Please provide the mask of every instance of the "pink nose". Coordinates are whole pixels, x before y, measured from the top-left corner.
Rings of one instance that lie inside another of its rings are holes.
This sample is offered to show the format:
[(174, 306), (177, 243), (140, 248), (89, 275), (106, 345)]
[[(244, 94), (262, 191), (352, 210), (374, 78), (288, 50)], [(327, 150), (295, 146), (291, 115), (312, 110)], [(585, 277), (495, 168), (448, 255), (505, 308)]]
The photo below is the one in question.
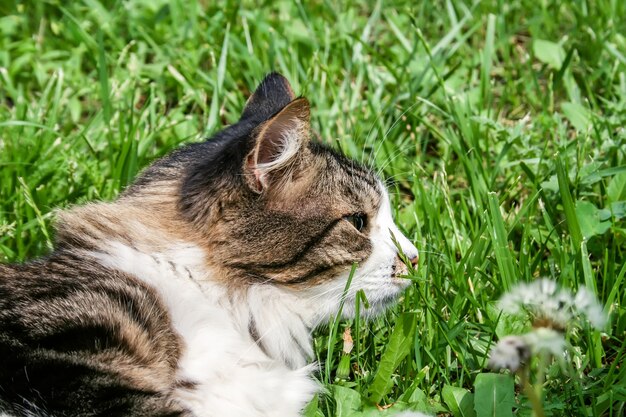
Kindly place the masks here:
[(410, 259), (410, 261), (411, 263), (414, 268), (417, 267), (417, 266), (419, 262), (419, 255), (417, 255)]

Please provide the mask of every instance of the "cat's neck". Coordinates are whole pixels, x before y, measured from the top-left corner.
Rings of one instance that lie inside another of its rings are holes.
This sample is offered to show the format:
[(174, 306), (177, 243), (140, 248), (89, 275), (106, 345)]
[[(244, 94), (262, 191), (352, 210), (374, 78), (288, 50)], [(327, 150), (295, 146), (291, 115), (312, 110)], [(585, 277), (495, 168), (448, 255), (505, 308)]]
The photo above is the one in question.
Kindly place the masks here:
[(313, 357), (311, 333), (320, 321), (319, 311), (312, 305), (286, 289), (270, 285), (257, 284), (249, 287), (244, 291), (231, 298), (232, 309), (236, 312), (238, 322), (242, 328), (259, 347), (269, 356), (284, 363), (293, 369), (305, 366)]

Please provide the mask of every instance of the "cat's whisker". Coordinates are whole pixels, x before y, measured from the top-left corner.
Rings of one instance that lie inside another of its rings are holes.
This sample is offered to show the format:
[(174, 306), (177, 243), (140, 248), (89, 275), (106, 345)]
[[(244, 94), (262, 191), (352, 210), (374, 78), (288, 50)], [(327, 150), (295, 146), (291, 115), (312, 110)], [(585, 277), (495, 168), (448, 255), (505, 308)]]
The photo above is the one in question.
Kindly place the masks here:
[(384, 169), (388, 166), (389, 166), (400, 156), (406, 153), (406, 151), (409, 147), (409, 145), (404, 145), (406, 146), (401, 147), (391, 155), (389, 157), (387, 161), (377, 169), (377, 175), (381, 177), (383, 177)]
[(394, 182), (396, 178), (401, 177), (405, 177), (408, 175), (413, 173), (413, 171), (411, 170), (407, 170), (405, 171), (397, 171), (394, 175), (386, 176), (385, 179), (386, 183), (388, 181)]
[(345, 283), (340, 283), (335, 286), (328, 289), (309, 298), (310, 301), (316, 301), (319, 299), (324, 299), (327, 295), (332, 294), (339, 292), (339, 296), (345, 287)]
[(360, 162), (365, 164), (369, 166), (369, 162), (365, 161), (364, 160), (365, 155), (365, 151), (367, 148), (371, 135), (375, 128), (377, 123), (383, 115), (383, 111), (380, 111), (377, 115), (375, 119), (371, 124), (370, 128), (364, 142), (363, 143), (363, 147), (361, 157), (359, 161)]
[(407, 114), (410, 111), (416, 106), (422, 102), (417, 101), (411, 105), (398, 116), (394, 120), (392, 124), (383, 135), (382, 139), (379, 144), (375, 150), (373, 154), (369, 155), (371, 159), (372, 157), (375, 165), (376, 158), (378, 157), (378, 153), (389, 136), (389, 134), (394, 127), (401, 121), (403, 116)]

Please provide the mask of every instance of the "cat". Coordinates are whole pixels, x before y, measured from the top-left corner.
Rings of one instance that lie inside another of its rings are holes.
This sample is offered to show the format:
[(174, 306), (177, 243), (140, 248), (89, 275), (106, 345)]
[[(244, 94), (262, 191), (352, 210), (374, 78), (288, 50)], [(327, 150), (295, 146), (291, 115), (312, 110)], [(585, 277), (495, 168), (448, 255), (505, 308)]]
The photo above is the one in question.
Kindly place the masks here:
[(0, 265), (0, 415), (23, 416), (281, 416), (296, 416), (319, 389), (313, 378), (311, 331), (337, 313), (353, 263), (358, 263), (343, 308), (343, 317), (353, 317), (357, 290), (364, 289), (370, 304), (365, 315), (376, 315), (392, 304), (409, 284), (401, 255), (416, 266), (419, 252), (393, 223), (388, 192), (374, 172), (311, 138), (309, 101), (295, 95), (286, 78), (273, 72), (264, 79), (247, 102), (239, 121), (202, 143), (192, 143), (151, 164), (115, 201), (90, 203), (57, 214), (55, 250), (47, 256), (24, 264)]

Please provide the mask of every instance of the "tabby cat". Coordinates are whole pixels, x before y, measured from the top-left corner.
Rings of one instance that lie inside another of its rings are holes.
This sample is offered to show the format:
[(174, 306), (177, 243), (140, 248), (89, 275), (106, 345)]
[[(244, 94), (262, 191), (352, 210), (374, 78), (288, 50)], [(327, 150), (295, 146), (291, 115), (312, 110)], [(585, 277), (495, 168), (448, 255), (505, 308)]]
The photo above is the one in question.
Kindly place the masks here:
[(115, 202), (87, 204), (58, 214), (55, 250), (47, 257), (18, 265), (0, 265), (0, 416), (297, 416), (319, 387), (313, 380), (311, 331), (337, 312), (353, 262), (358, 264), (342, 313), (352, 317), (357, 290), (364, 289), (370, 303), (369, 316), (384, 310), (409, 284), (397, 247), (415, 265), (419, 252), (393, 223), (388, 195), (381, 181), (369, 170), (311, 139), (309, 102), (304, 98), (296, 98), (287, 80), (275, 72), (267, 76), (247, 102), (240, 120), (205, 142), (188, 145), (151, 164)]

